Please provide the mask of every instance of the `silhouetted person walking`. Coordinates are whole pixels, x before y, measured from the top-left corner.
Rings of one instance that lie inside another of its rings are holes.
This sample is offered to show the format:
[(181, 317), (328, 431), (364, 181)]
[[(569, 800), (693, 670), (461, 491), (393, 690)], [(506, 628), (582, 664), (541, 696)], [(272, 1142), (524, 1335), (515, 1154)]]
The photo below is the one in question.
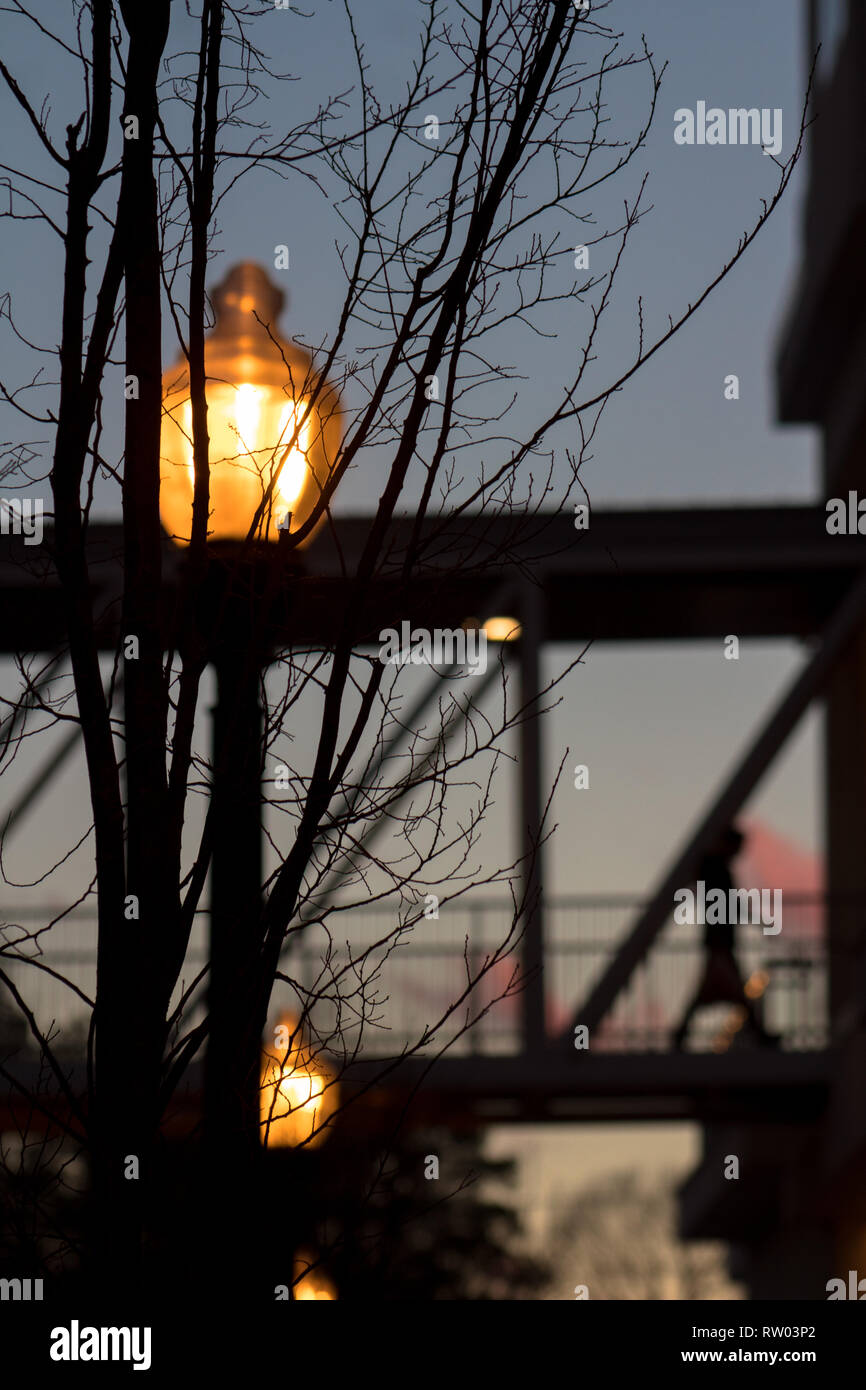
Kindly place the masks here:
[[(704, 941), (705, 959), (703, 973), (696, 992), (688, 1006), (681, 1022), (673, 1036), (673, 1045), (676, 1050), (682, 1050), (693, 1015), (699, 1008), (716, 1003), (733, 1003), (745, 1009), (748, 1023), (761, 1045), (776, 1045), (778, 1038), (766, 1030), (755, 1009), (753, 1002), (746, 996), (744, 984), (735, 953), (735, 927), (728, 909), (723, 922), (704, 923)], [(707, 897), (713, 889), (723, 890), (726, 904), (730, 905), (730, 891), (734, 886), (729, 863), (740, 851), (744, 842), (744, 834), (733, 826), (729, 826), (700, 861), (696, 879), (704, 882)]]

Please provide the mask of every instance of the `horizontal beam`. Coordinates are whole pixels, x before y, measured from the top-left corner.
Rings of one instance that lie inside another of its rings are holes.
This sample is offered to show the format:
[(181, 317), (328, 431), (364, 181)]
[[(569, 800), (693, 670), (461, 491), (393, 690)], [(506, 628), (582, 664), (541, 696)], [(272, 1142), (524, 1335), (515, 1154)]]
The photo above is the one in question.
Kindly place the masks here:
[[(404, 1059), (383, 1075), (387, 1062), (383, 1057), (355, 1063), (341, 1075), (342, 1098), (349, 1103), (339, 1123), (367, 1132), (371, 1124), (393, 1125), (394, 1116), (412, 1099), (407, 1115), (409, 1124), (440, 1120), (455, 1125), (518, 1122), (649, 1121), (712, 1118), (759, 1118), (767, 1122), (816, 1119), (827, 1105), (830, 1082), (838, 1063), (835, 1051), (791, 1052), (746, 1048), (722, 1054), (597, 1054), (573, 1050), (571, 1057), (553, 1052), (542, 1060), (528, 1056), (443, 1057), (433, 1063), (421, 1057)], [(195, 1062), (171, 1105), (172, 1125), (182, 1130), (200, 1113), (202, 1067)], [(16, 1059), (10, 1066), (25, 1085), (34, 1084), (39, 1062)], [(0, 1119), (14, 1116), (17, 1100), (0, 1085)], [(84, 1086), (83, 1065), (68, 1069), (73, 1090)]]
[[(359, 639), (377, 644), (379, 631), (407, 619), (416, 625), (455, 626), (467, 617), (489, 618), (498, 586), (530, 572), (541, 582), (546, 642), (679, 640), (722, 636), (805, 638), (819, 631), (864, 563), (862, 537), (827, 535), (822, 506), (695, 508), (594, 512), (587, 531), (575, 531), (571, 515), (558, 513), (492, 518), (469, 515), (423, 529), (422, 561), (410, 586), (402, 583), (402, 563), (414, 527), (411, 516), (395, 523), (388, 537), (389, 552), (368, 592)], [(289, 566), (275, 546), (268, 549), (271, 560), (285, 569), (270, 610), (271, 635), (275, 645), (329, 646), (337, 634), (372, 518), (336, 517)], [(4, 612), (0, 652), (43, 650), (65, 642), (62, 594), (51, 559), (52, 534), (47, 530), (43, 546), (26, 547), (20, 537), (0, 536), (0, 597)], [(122, 530), (114, 523), (88, 527), (88, 560), (98, 618), (98, 638), (105, 651), (116, 648), (122, 589)], [(171, 643), (175, 600), (186, 554), (165, 538), (163, 560), (165, 641)], [(203, 585), (201, 613), (217, 612), (221, 589), (215, 566), (213, 583)], [(225, 545), (214, 554), (231, 554)]]
[[(796, 1052), (745, 1047), (722, 1053), (603, 1053), (573, 1049), (570, 1055), (550, 1051), (541, 1059), (525, 1055), (445, 1056), (432, 1064), (423, 1058), (406, 1059), (395, 1068), (392, 1081), (385, 1079), (380, 1086), (422, 1084), (457, 1095), (468, 1091), (480, 1097), (533, 1097), (547, 1101), (599, 1096), (695, 1095), (722, 1087), (748, 1091), (770, 1087), (792, 1088), (827, 1083), (832, 1073), (833, 1057), (832, 1051)], [(346, 1074), (347, 1084), (377, 1072), (384, 1060), (372, 1058), (355, 1063)]]

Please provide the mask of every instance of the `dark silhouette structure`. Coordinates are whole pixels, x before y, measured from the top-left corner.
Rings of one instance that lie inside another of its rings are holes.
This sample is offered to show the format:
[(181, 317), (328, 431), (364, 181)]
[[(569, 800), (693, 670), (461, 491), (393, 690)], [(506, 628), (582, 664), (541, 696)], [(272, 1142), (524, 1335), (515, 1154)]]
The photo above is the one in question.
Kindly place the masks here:
[[(866, 624), (861, 609), (822, 689), (826, 712), (824, 786), (826, 821), (828, 994), (831, 1064), (826, 1102), (817, 1115), (802, 1113), (790, 1124), (707, 1125), (704, 1160), (682, 1190), (682, 1227), (687, 1236), (724, 1238), (733, 1244), (732, 1269), (755, 1298), (827, 1299), (828, 1280), (866, 1272), (866, 1110), (863, 1078), (866, 1071), (866, 981), (864, 946), (866, 774)], [(825, 521), (832, 498), (856, 501), (866, 488), (863, 441), (866, 436), (866, 284), (862, 252), (866, 218), (862, 173), (866, 151), (866, 95), (862, 77), (866, 51), (866, 12), (856, 0), (807, 0), (807, 61), (821, 44), (813, 95), (807, 194), (804, 201), (800, 276), (782, 331), (777, 363), (778, 411), (782, 422), (816, 425), (820, 432)], [(843, 545), (858, 541), (863, 565), (862, 523), (829, 538)], [(724, 1153), (740, 1154), (740, 1181), (723, 1179)]]

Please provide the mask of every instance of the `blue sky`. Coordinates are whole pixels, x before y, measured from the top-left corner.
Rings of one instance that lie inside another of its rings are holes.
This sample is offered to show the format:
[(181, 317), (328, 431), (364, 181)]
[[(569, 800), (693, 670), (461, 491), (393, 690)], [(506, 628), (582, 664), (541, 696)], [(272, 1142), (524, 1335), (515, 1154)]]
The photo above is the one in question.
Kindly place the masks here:
[[(554, 808), (563, 828), (551, 853), (552, 891), (645, 890), (771, 698), (800, 660), (793, 643), (743, 643), (739, 663), (723, 661), (720, 643), (631, 648), (596, 646), (565, 688), (565, 700), (544, 728), (550, 775), (568, 746), (593, 769), (591, 794), (580, 799), (566, 781)], [(797, 265), (802, 176), (796, 176), (788, 195), (739, 266), (686, 328), (610, 404), (583, 476), (595, 507), (815, 498), (817, 443), (813, 430), (782, 428), (774, 422), (773, 357)], [(755, 147), (683, 147), (673, 143), (674, 111), (703, 99), (708, 105), (782, 107), (785, 156), (796, 136), (805, 74), (802, 15), (788, 0), (744, 0), (718, 7), (673, 0), (648, 8), (635, 0), (619, 0), (604, 14), (636, 46), (643, 28), (658, 63), (668, 62), (655, 124), (644, 152), (615, 194), (631, 197), (645, 169), (652, 212), (636, 231), (599, 354), (598, 370), (608, 374), (633, 351), (638, 294), (651, 327), (682, 310), (731, 253), (772, 183), (772, 163)], [(256, 173), (221, 209), (212, 283), (236, 260), (250, 258), (272, 266), (275, 243), (291, 245), (291, 268), (279, 278), (291, 301), (282, 327), (310, 338), (334, 321), (342, 286), (333, 241), (339, 230), (332, 205), (306, 182)], [(266, 17), (262, 27), (275, 64), (300, 75), (274, 93), (273, 125), (297, 119), (328, 91), (351, 81), (351, 51), (340, 5), (318, 3), (319, 19), (297, 24), (280, 11)], [(54, 342), (61, 267), (58, 245), (37, 223), (7, 224), (2, 282), (29, 337)], [(771, 774), (752, 808), (807, 845), (820, 842), (816, 796), (818, 720), (811, 718)], [(380, 0), (358, 14), (368, 57), (385, 94), (397, 94), (410, 65), (423, 6)], [(78, 109), (68, 66), (31, 38), (9, 38), (9, 59), (29, 83), (37, 105), (49, 94), (55, 131)], [(566, 323), (555, 343), (540, 348), (515, 340), (513, 360), (524, 376), (514, 421), (534, 419), (538, 400), (553, 389), (582, 340)], [(366, 511), (383, 480), (385, 460), (371, 457), (343, 485), (335, 508), (342, 512)], [(634, 129), (645, 112), (647, 81), (628, 76), (611, 88), (613, 129)], [(80, 763), (58, 786), (58, 797), (42, 808), (43, 829), (63, 843), (62, 799), (82, 792)], [(31, 137), (5, 96), (2, 161), (13, 164)], [(20, 379), (24, 356), (8, 332), (0, 333), (0, 370), (5, 380)], [(491, 827), (498, 842), (510, 831), (505, 787)], [(117, 516), (119, 500), (106, 483), (99, 494), (98, 513)], [(723, 378), (734, 371), (740, 378), (740, 400), (724, 400)], [(550, 648), (546, 658), (551, 672), (575, 653)], [(15, 848), (27, 862), (38, 851), (21, 836)], [(166, 357), (176, 354), (167, 326)]]

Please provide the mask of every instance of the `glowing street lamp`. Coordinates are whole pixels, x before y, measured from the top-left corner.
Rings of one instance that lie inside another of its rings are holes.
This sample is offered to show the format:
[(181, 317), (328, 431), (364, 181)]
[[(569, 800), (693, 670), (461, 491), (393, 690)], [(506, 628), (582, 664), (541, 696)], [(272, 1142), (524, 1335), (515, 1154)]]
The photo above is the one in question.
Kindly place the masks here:
[[(244, 540), (260, 507), (262, 511), (254, 535), (257, 540), (277, 541), (280, 528), (295, 530), (307, 519), (334, 465), (341, 438), (338, 397), (334, 387), (324, 382), (313, 406), (310, 401), (319, 380), (308, 354), (281, 338), (275, 327), (285, 298), (258, 265), (248, 261), (235, 266), (212, 295), (217, 322), (205, 341), (206, 398), (209, 441), (209, 540)], [(163, 421), (161, 441), (160, 511), (163, 527), (178, 545), (188, 545), (191, 537), (194, 477), (189, 367), (185, 360), (166, 370), (163, 379)]]
[(291, 1048), (277, 1044), (273, 1053), (263, 1052), (260, 1073), (260, 1132), (264, 1147), (314, 1147), (322, 1142), (327, 1132), (322, 1126), (338, 1105), (338, 1086), (327, 1069), (313, 1056), (312, 1049), (302, 1044), (297, 1024), (290, 1016), (284, 1015), (280, 1021), (283, 1036), (292, 1043)]
[(313, 1268), (314, 1260), (306, 1251), (299, 1251), (295, 1258), (295, 1277), (297, 1281), (294, 1285), (293, 1296), (296, 1301), (337, 1301), (337, 1293), (334, 1284), (319, 1267)]
[(507, 616), (495, 616), (488, 619), (483, 623), (482, 628), (486, 635), (488, 640), (494, 642), (509, 642), (519, 640), (522, 634), (522, 628), (520, 622), (515, 618)]
[(488, 642), (518, 642), (522, 636), (522, 626), (518, 619), (510, 616), (493, 616), (483, 621), (473, 616), (463, 620), (462, 627), (466, 630), (479, 630), (483, 632)]

